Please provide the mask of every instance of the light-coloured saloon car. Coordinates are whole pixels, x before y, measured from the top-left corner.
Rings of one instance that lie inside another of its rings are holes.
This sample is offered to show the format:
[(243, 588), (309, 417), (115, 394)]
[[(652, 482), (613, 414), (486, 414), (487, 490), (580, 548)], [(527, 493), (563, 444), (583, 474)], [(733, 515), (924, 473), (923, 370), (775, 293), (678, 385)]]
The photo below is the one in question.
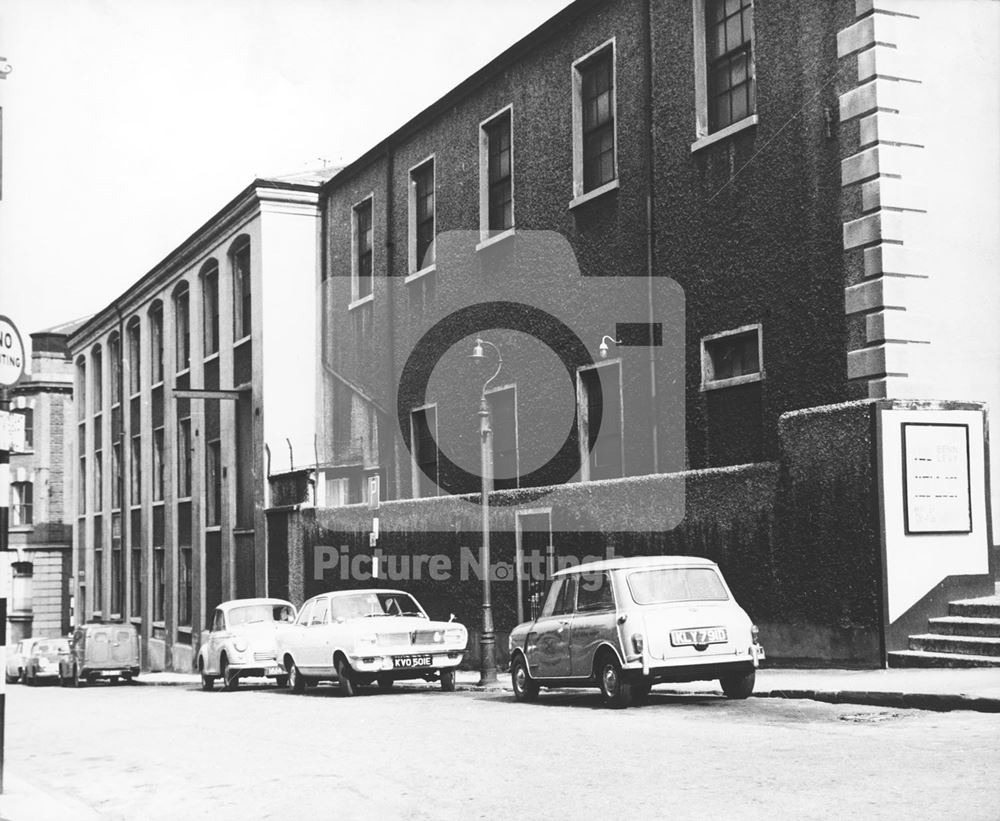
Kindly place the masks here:
[(281, 630), (290, 626), (296, 615), (295, 607), (288, 601), (272, 598), (251, 598), (226, 601), (215, 609), (211, 630), (203, 632), (197, 663), (204, 691), (213, 689), (216, 677), (221, 679), (224, 689), (231, 690), (237, 688), (240, 677), (273, 677), (279, 686), (285, 686), (287, 675), (278, 655), (278, 638)]
[(396, 680), (422, 678), (428, 681), (439, 680), (444, 691), (455, 690), (455, 670), (462, 659), (468, 636), (466, 628), (457, 622), (433, 622), (416, 600), (404, 591), (386, 589), (368, 589), (327, 593), (308, 599), (302, 606), (295, 624), (281, 636), (281, 660), (288, 672), (289, 687), (297, 693), (320, 681), (336, 681), (343, 696), (354, 696), (358, 686), (377, 682), (382, 690), (389, 690)]
[(6, 683), (15, 683), (21, 679), (25, 668), (26, 661), (35, 643), (44, 639), (38, 637), (33, 637), (20, 640), (16, 645), (7, 648), (7, 653), (5, 661), (5, 677)]
[(518, 625), (509, 636), (513, 691), (518, 701), (535, 700), (541, 687), (599, 686), (606, 704), (621, 708), (645, 697), (654, 683), (718, 679), (727, 697), (747, 698), (753, 690), (756, 669), (764, 653), (757, 640), (757, 629), (733, 597), (716, 563), (703, 558), (674, 556), (610, 559), (556, 572), (541, 611), (535, 620)]

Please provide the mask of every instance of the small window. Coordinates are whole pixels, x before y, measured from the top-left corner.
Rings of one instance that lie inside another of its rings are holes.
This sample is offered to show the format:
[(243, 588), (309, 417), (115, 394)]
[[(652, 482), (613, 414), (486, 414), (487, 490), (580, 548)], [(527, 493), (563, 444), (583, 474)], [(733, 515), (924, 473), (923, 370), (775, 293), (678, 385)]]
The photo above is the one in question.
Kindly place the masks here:
[(310, 619), (310, 625), (322, 625), (327, 623), (329, 612), (329, 599), (317, 599), (313, 607)]
[(438, 458), (436, 405), (412, 411), (411, 416), (411, 448), (413, 456), (413, 497), (437, 496), (439, 492), (438, 479)]
[(218, 264), (213, 259), (203, 267), (202, 275), (203, 356), (208, 357), (217, 353), (219, 349), (219, 297)]
[(225, 630), (225, 621), (224, 612), (220, 609), (216, 609), (214, 621), (212, 627), (213, 631), (221, 631)]
[(540, 615), (543, 617), (550, 616), (555, 613), (557, 603), (564, 595), (563, 591), (566, 586), (566, 577), (554, 579), (548, 591)]
[(553, 609), (553, 615), (564, 615), (574, 612), (578, 578), (575, 574), (567, 577)]
[(576, 62), (573, 67), (574, 107), (574, 195), (579, 196), (604, 186), (616, 179), (615, 67), (615, 50), (613, 40)]
[(24, 436), (24, 446), (25, 450), (33, 450), (33, 422), (34, 416), (32, 408), (25, 407), (15, 409), (11, 412), (23, 416)]
[(708, 336), (702, 339), (702, 390), (728, 387), (760, 380), (763, 376), (762, 359), (762, 337), (760, 325), (752, 325)]
[(514, 228), (512, 140), (512, 109), (509, 107), (481, 125), (480, 135), (481, 193), (480, 199), (481, 207), (480, 227), (482, 240), (497, 235)]
[(121, 442), (115, 442), (112, 447), (111, 484), (111, 503), (112, 509), (120, 509), (122, 498), (122, 446)]
[[(142, 551), (141, 547), (133, 547), (130, 552), (131, 557), (130, 562), (131, 585), (130, 588), (131, 616), (134, 618), (142, 618), (143, 592)], [(138, 534), (134, 534), (133, 538), (137, 538)]]
[(353, 208), (353, 226), (352, 303), (373, 295), (373, 217), (372, 212), (373, 198), (370, 197)]
[(182, 546), (179, 551), (179, 556), (178, 625), (187, 627), (191, 626), (192, 616), (193, 591), (192, 570), (192, 548)]
[(435, 262), (435, 163), (433, 157), (410, 172), (410, 257), (409, 272), (413, 273), (427, 268)]
[(607, 572), (588, 572), (580, 574), (577, 607), (577, 612), (594, 612), (603, 611), (614, 608), (614, 598), (612, 590), (611, 581)]
[(579, 370), (578, 395), (579, 432), (581, 455), (581, 480), (588, 481), (620, 477), (624, 475), (623, 464), (623, 423), (620, 363), (615, 363)]
[(316, 600), (308, 600), (303, 606), (299, 612), (296, 621), (297, 624), (302, 625), (307, 625), (310, 623), (311, 613)]
[(10, 486), (11, 490), (10, 515), (10, 524), (15, 527), (24, 526), (29, 526), (33, 524), (33, 487), (31, 482), (12, 482)]
[(77, 410), (77, 418), (84, 421), (86, 414), (86, 392), (87, 384), (86, 361), (84, 357), (80, 356), (77, 360), (76, 366), (77, 370), (77, 379), (75, 389), (76, 394), (74, 398)]

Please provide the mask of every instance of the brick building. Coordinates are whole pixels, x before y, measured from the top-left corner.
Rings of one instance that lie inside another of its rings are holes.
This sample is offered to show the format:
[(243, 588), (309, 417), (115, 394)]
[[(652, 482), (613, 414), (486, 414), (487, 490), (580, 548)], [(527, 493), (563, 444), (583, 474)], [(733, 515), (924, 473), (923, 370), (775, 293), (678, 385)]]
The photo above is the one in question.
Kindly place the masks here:
[[(493, 517), (497, 555), (517, 565), (527, 553), (694, 552), (718, 559), (779, 657), (879, 664), (949, 598), (993, 590), (984, 402), (1000, 402), (1000, 375), (975, 366), (1000, 354), (989, 312), (997, 305), (996, 164), (997, 105), (963, 82), (990, 69), (993, 12), (986, 6), (875, 0), (829, 4), (713, 0), (671, 5), (640, 0), (578, 0), (350, 164), (323, 186), (324, 243), (316, 511), (271, 510), (272, 562), (287, 554), (288, 579), (273, 578), (272, 593), (304, 596), (349, 581), (310, 565), (320, 545), (365, 551), (372, 515), (361, 507), (377, 474), (381, 482), (380, 543), (388, 553), (457, 551), (478, 542), (477, 519), (460, 501), (477, 490), (479, 389), (486, 375), (462, 359), (479, 335), (503, 350), (503, 371), (489, 391), (498, 479)], [(639, 277), (680, 288), (684, 335), (675, 359), (664, 331), (665, 360), (656, 366), (650, 345), (624, 339), (601, 361), (596, 349), (604, 335), (618, 336), (619, 319), (580, 283)], [(574, 325), (583, 347), (574, 353), (551, 344), (571, 380), (541, 354), (529, 326), (508, 317), (466, 315), (465, 333), (445, 334), (437, 323), (469, 306), (506, 300), (536, 306), (545, 302)], [(553, 444), (540, 427), (560, 403), (569, 427), (569, 482), (555, 494), (551, 475), (524, 469)], [(532, 240), (536, 231), (563, 238), (579, 277), (547, 288)], [(475, 585), (436, 586), (415, 584), (438, 607), (476, 624), (479, 592)], [(944, 491), (915, 489), (928, 476), (911, 470), (921, 448), (965, 462)], [(530, 584), (497, 585), (497, 623), (501, 632), (531, 608)], [(960, 152), (947, 131), (958, 120), (972, 125)], [(583, 432), (595, 411), (604, 422), (596, 445)], [(310, 500), (300, 474), (290, 491), (286, 501)], [(967, 222), (954, 217), (966, 200), (982, 207)], [(664, 507), (677, 506), (675, 522), (664, 528)], [(413, 391), (408, 370), (423, 373)]]
[(12, 412), (24, 416), (25, 449), (10, 456), (11, 485), (9, 544), (14, 553), (10, 557), (12, 576), (8, 629), (11, 643), (30, 636), (64, 636), (70, 626), (72, 586), (72, 506), (71, 467), (72, 437), (66, 435), (72, 419), (73, 370), (66, 339), (82, 322), (76, 321), (31, 334), (31, 371), (10, 391)]

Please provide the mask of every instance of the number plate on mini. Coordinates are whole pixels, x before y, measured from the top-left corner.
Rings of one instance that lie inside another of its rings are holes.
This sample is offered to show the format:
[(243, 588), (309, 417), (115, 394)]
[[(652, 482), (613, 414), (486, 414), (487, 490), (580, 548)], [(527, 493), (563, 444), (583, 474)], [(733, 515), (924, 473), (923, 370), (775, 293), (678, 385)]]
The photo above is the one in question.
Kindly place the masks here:
[(427, 667), (431, 666), (433, 658), (429, 655), (416, 655), (414, 656), (405, 656), (393, 657), (393, 668), (404, 668)]
[(699, 646), (718, 643), (725, 643), (727, 639), (727, 630), (723, 627), (714, 627), (671, 631), (670, 638), (672, 646)]

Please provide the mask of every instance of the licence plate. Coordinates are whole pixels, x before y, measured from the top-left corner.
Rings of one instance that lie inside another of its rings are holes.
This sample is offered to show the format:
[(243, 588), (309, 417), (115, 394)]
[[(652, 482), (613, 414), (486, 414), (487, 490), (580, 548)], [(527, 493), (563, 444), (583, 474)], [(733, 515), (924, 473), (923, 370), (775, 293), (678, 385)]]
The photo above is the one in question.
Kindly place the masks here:
[(404, 668), (427, 667), (431, 666), (433, 658), (429, 655), (417, 655), (415, 656), (401, 656), (393, 658), (393, 668)]
[(284, 674), (284, 669), (279, 666), (274, 666), (266, 668), (266, 675), (271, 676), (280, 675)]
[(671, 631), (670, 639), (673, 646), (705, 645), (719, 643), (725, 643), (727, 639), (727, 630), (723, 627), (714, 627), (712, 628), (703, 628)]

